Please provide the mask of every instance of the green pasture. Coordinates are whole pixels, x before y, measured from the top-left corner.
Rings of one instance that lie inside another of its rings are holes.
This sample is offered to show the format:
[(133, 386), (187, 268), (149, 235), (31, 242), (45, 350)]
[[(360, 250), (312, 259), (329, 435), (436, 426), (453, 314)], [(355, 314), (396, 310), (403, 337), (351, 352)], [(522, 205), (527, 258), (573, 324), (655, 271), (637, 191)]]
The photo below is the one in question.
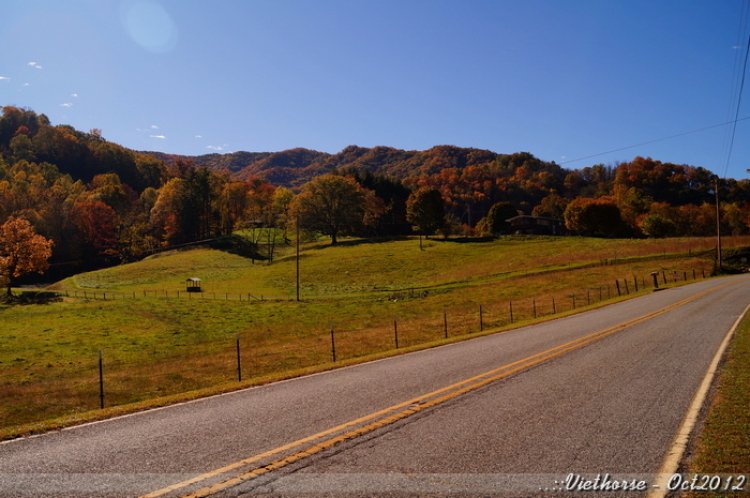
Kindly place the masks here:
[[(416, 288), (463, 286), (469, 283), (484, 284), (524, 274), (557, 269), (568, 269), (605, 260), (612, 262), (651, 256), (699, 253), (713, 248), (713, 239), (622, 240), (569, 237), (535, 237), (513, 236), (491, 241), (476, 239), (456, 240), (430, 239), (424, 242), (421, 251), (417, 239), (374, 241), (358, 239), (346, 240), (334, 247), (320, 242), (304, 245), (300, 253), (301, 298), (361, 296), (379, 292), (401, 291)], [(55, 290), (71, 290), (112, 291), (141, 294), (145, 291), (176, 293), (185, 290), (185, 279), (192, 277), (202, 278), (204, 291), (212, 296), (227, 294), (287, 299), (296, 297), (296, 261), (294, 249), (286, 245), (280, 256), (271, 264), (264, 261), (254, 261), (231, 253), (208, 249), (196, 249), (163, 253), (136, 263), (78, 275), (50, 287)]]
[[(421, 251), (417, 238), (383, 241), (347, 240), (335, 247), (321, 242), (303, 244), (300, 256), (301, 302), (295, 301), (296, 261), (294, 248), (287, 247), (271, 265), (217, 249), (199, 248), (165, 253), (134, 263), (78, 275), (49, 286), (66, 297), (46, 304), (0, 305), (0, 433), (7, 437), (77, 420), (101, 417), (114, 407), (148, 406), (207, 392), (215, 392), (332, 366), (331, 326), (335, 332), (337, 364), (395, 353), (394, 319), (401, 349), (417, 348), (498, 330), (534, 319), (539, 319), (616, 299), (615, 280), (631, 295), (650, 283), (650, 272), (659, 271), (671, 284), (712, 272), (712, 240), (692, 239), (654, 241), (593, 239), (566, 237), (510, 237), (494, 241), (427, 240)], [(102, 350), (106, 411), (99, 410), (98, 351)], [(205, 293), (188, 295), (184, 288), (186, 278), (201, 277)], [(236, 344), (240, 343), (242, 383), (238, 380)]]

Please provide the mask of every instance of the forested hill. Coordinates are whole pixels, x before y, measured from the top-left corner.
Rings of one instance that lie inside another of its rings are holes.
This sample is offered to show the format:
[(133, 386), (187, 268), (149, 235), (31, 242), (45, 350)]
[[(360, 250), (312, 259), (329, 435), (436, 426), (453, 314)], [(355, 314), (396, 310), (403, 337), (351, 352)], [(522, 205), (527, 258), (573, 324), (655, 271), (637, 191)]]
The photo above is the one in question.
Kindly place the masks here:
[(619, 236), (709, 235), (715, 232), (715, 190), (718, 183), (723, 233), (747, 234), (750, 221), (750, 180), (719, 179), (705, 168), (640, 157), (614, 165), (595, 164), (578, 169), (566, 169), (553, 162), (543, 161), (526, 151), (507, 154), (442, 144), (423, 151), (408, 151), (382, 146), (371, 148), (349, 146), (335, 155), (301, 148), (277, 152), (243, 152), (189, 156), (137, 152), (105, 140), (100, 130), (80, 131), (68, 125), (53, 125), (44, 114), (7, 105), (0, 116), (0, 225), (13, 216), (27, 219), (37, 232), (54, 242), (53, 262), (90, 261), (99, 256), (132, 259), (161, 247), (206, 239), (265, 221), (265, 228), (282, 227), (310, 192), (309, 184), (330, 179), (322, 176), (330, 173), (347, 178), (348, 188), (367, 201), (361, 222), (348, 224), (353, 234), (386, 235), (409, 233), (414, 225), (407, 220), (408, 200), (427, 190), (437, 192), (446, 218), (445, 233), (489, 234), (488, 218), (492, 208), (503, 203), (510, 215), (519, 212), (565, 220), (591, 209), (607, 210), (614, 220), (595, 230), (567, 225), (574, 233)]
[(196, 156), (182, 156), (157, 152), (143, 152), (164, 161), (168, 166), (179, 160), (194, 162), (198, 166), (204, 166), (216, 172), (227, 172), (232, 178), (244, 181), (251, 177), (260, 177), (275, 185), (293, 188), (299, 187), (314, 177), (336, 170), (351, 169), (368, 170), (373, 173), (404, 180), (410, 178), (428, 176), (450, 168), (460, 169), (470, 166), (487, 165), (497, 163), (507, 166), (520, 166), (530, 160), (536, 163), (532, 169), (548, 168), (561, 171), (554, 163), (544, 165), (530, 154), (508, 156), (487, 150), (442, 145), (423, 151), (407, 151), (384, 146), (367, 148), (350, 145), (335, 155), (302, 148), (298, 148), (277, 152), (238, 152), (223, 154), (214, 153)]

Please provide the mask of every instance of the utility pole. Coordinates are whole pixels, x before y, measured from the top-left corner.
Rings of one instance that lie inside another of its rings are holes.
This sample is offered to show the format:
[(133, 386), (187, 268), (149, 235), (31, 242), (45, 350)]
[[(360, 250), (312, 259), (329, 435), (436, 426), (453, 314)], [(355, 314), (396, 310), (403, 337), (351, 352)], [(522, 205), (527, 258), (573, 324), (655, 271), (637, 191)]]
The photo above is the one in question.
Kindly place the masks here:
[(722, 250), (720, 228), (720, 220), (719, 197), (719, 190), (718, 177), (716, 177), (715, 180), (716, 209), (717, 238), (717, 268), (720, 272), (722, 268)]
[(299, 266), (300, 258), (300, 229), (299, 216), (296, 219), (296, 299), (299, 303), (300, 299), (300, 264)]

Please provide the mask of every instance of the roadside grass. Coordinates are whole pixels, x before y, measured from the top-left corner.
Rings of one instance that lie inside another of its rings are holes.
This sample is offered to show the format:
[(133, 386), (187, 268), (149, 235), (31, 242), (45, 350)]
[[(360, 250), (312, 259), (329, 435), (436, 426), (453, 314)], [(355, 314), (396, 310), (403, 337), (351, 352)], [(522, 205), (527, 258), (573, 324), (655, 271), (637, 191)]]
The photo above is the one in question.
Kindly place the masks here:
[[(728, 474), (744, 475), (746, 479), (750, 479), (750, 316), (746, 316), (740, 324), (727, 354), (725, 362), (721, 368), (716, 390), (712, 396), (703, 428), (698, 438), (695, 451), (688, 464), (688, 472), (703, 475), (723, 475), (722, 484), (727, 482)], [(707, 497), (747, 496), (750, 484), (745, 480), (743, 493), (695, 493), (687, 495)]]
[[(634, 295), (637, 281), (639, 293), (650, 292), (653, 270), (674, 285), (710, 274), (712, 259), (704, 259), (711, 240), (615, 241), (605, 239), (512, 237), (493, 242), (428, 241), (423, 252), (414, 239), (366, 243), (352, 239), (335, 248), (321, 243), (308, 244), (303, 253), (303, 302), (293, 302), (294, 258), (284, 256), (271, 265), (255, 263), (236, 255), (209, 249), (181, 251), (110, 269), (78, 275), (50, 287), (68, 293), (84, 290), (118, 292), (126, 299), (67, 297), (44, 305), (0, 306), (0, 439), (124, 411), (126, 405), (133, 410), (380, 357), (469, 337), (481, 332), (490, 333), (533, 320), (571, 312)], [(184, 279), (199, 275), (213, 291), (189, 298), (184, 291)], [(102, 350), (106, 410), (99, 410), (98, 350)], [(263, 293), (286, 295), (286, 299), (239, 301), (236, 296)], [(239, 341), (242, 382), (238, 382), (237, 345)], [(331, 327), (333, 331), (337, 363), (333, 363)], [(616, 293), (615, 280), (620, 283), (622, 298)]]

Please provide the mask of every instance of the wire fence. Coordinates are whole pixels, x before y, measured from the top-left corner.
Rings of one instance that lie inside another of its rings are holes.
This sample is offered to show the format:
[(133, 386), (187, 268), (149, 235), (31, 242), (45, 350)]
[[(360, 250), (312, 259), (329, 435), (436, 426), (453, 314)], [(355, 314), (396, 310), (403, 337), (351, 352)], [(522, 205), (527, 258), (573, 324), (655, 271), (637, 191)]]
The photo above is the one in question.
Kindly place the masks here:
[[(193, 344), (183, 350), (143, 351), (137, 360), (132, 360), (132, 353), (104, 350), (79, 359), (75, 365), (55, 366), (51, 364), (36, 367), (32, 381), (15, 382), (8, 378), (0, 383), (0, 418), (6, 426), (33, 422), (95, 409), (140, 402), (173, 394), (210, 388), (253, 378), (273, 376), (329, 363), (336, 363), (360, 357), (433, 343), (453, 338), (497, 330), (523, 322), (566, 313), (620, 297), (678, 283), (707, 278), (706, 267), (693, 267), (682, 270), (648, 272), (614, 280), (606, 284), (564, 289), (550, 293), (446, 307), (441, 310), (429, 309), (406, 318), (396, 315), (384, 316), (366, 323), (342, 322), (321, 323), (312, 333), (293, 337), (280, 336), (260, 343), (249, 334), (237, 334), (222, 340)], [(139, 298), (219, 299), (249, 302), (247, 295), (180, 293), (145, 291)], [(56, 294), (89, 299), (133, 299), (133, 293), (68, 291)], [(410, 298), (417, 300), (427, 296), (414, 289)]]

